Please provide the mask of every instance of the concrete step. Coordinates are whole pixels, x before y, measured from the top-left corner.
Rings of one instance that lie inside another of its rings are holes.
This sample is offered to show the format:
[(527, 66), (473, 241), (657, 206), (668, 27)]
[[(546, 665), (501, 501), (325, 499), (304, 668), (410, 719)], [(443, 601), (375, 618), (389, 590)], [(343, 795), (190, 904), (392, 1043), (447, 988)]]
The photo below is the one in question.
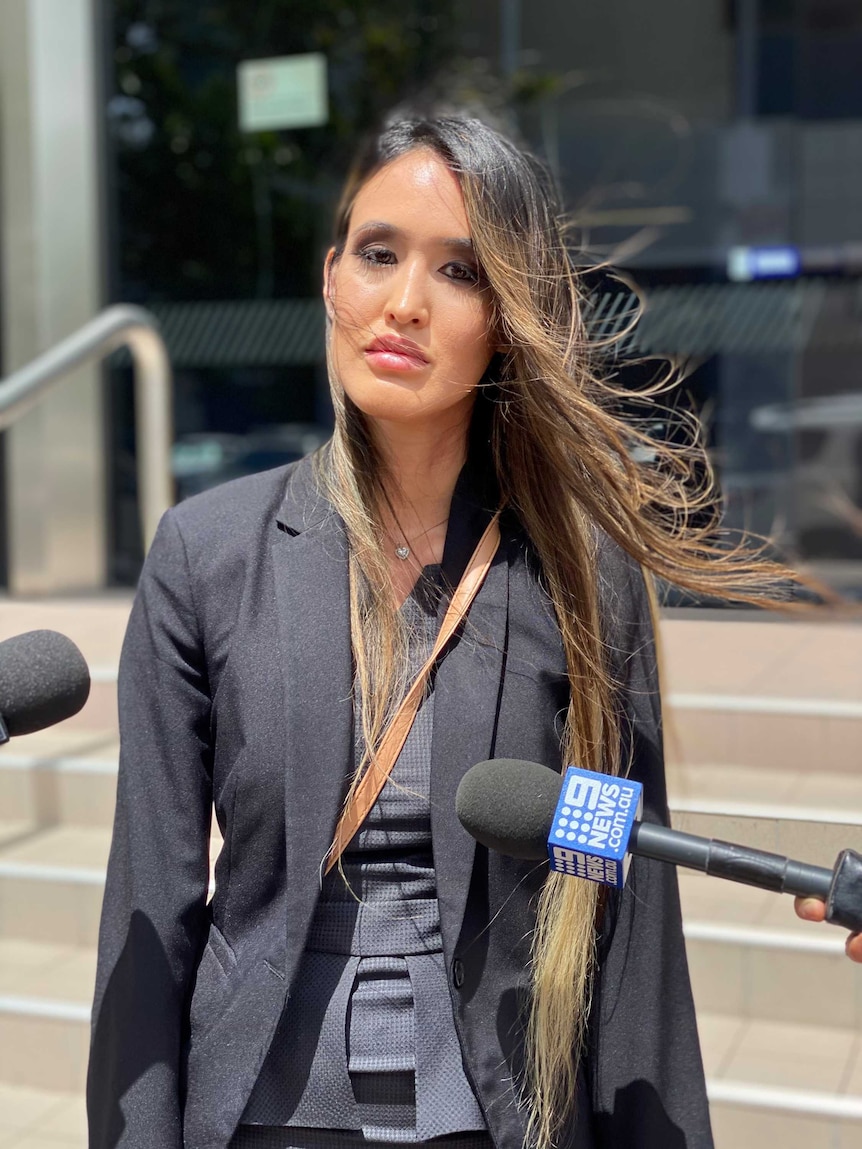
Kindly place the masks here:
[(805, 697), (822, 702), (862, 702), (862, 627), (857, 620), (802, 619), (751, 611), (672, 610), (665, 613), (661, 622), (663, 685), (669, 694), (679, 696), (691, 694), (780, 699)]
[(765, 769), (854, 774), (862, 763), (862, 627), (855, 623), (779, 620), (748, 612), (724, 612), (668, 612), (661, 625), (667, 759), (690, 765), (724, 763)]
[(35, 629), (52, 629), (67, 635), (78, 645), (91, 667), (116, 667), (133, 597), (128, 590), (81, 595), (67, 598), (43, 599), (12, 598), (7, 595), (0, 595), (0, 640)]
[(714, 1125), (716, 1149), (758, 1149), (779, 1144), (784, 1149), (849, 1149), (862, 1141), (862, 970), (844, 956), (844, 931), (802, 922), (794, 915), (791, 898), (689, 872), (679, 874), (687, 950)]
[(780, 771), (784, 770), (854, 774), (862, 761), (862, 702), (839, 700), (832, 702), (806, 696), (796, 696), (779, 699), (769, 695), (745, 696), (733, 694), (669, 693), (665, 699), (665, 737), (668, 760), (694, 764), (730, 763)]
[[(35, 826), (26, 822), (16, 823), (0, 823), (0, 938), (90, 947), (96, 946), (111, 833), (110, 828), (86, 826)], [(210, 888), (213, 884), (212, 871), (222, 843), (216, 827), (210, 846), (211, 870)]]
[(80, 1093), (85, 1086), (90, 1014), (95, 975), (95, 950), (71, 946), (3, 939), (0, 943), (0, 1080), (11, 1084)]
[(69, 729), (63, 725), (15, 740), (0, 749), (0, 816), (5, 820), (30, 823), (41, 826), (70, 825), (110, 828), (113, 821), (117, 781), (119, 742), (116, 734), (104, 731)]
[(820, 1024), (862, 1033), (862, 968), (848, 960), (843, 952), (846, 932), (834, 927), (803, 922), (795, 916), (791, 897), (681, 871), (679, 877), (687, 951), (694, 995), (699, 1013), (728, 1015), (739, 1019), (805, 1025)]
[(0, 1082), (0, 1149), (86, 1149), (87, 1136), (84, 1100), (81, 1092), (53, 1091), (46, 1088), (35, 1089)]
[(862, 1038), (845, 1028), (744, 1020), (723, 1015), (700, 1014), (699, 1022), (716, 1149), (762, 1149), (779, 1145), (782, 1149), (856, 1149), (862, 1141)]
[(91, 947), (96, 942), (104, 885), (104, 875), (110, 843), (110, 829), (69, 826), (41, 827), (26, 823), (0, 823), (0, 938)]
[(830, 773), (826, 771), (782, 770), (725, 764), (685, 765), (678, 763), (668, 763), (669, 801), (674, 827), (694, 834), (737, 842), (831, 868), (841, 850), (850, 847), (862, 852), (862, 774)]

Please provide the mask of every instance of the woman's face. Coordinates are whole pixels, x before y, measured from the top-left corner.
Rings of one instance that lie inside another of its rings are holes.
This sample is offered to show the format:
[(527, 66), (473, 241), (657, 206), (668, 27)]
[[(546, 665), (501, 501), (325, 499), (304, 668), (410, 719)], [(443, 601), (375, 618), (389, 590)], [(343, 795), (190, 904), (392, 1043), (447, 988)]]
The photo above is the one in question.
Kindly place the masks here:
[(477, 386), (494, 352), (489, 333), (490, 306), (487, 289), (482, 285), (459, 184), (451, 170), (429, 149), (416, 149), (390, 163), (365, 182), (355, 199), (344, 251), (337, 259), (331, 251), (327, 261), (324, 294), (331, 319), (330, 354), (333, 368), (348, 397), (368, 416), (379, 421), (451, 428), (468, 422)]

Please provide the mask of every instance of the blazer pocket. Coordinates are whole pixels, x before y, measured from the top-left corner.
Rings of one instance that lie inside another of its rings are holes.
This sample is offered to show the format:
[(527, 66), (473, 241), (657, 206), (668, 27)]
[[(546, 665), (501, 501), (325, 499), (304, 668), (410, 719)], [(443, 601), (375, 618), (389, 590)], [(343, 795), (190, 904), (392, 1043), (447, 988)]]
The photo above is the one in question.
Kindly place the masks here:
[(233, 992), (234, 975), (237, 969), (236, 957), (230, 945), (215, 925), (211, 923), (207, 943), (198, 966), (194, 988), (191, 1000), (189, 1017), (191, 1043), (199, 1041), (222, 1013)]

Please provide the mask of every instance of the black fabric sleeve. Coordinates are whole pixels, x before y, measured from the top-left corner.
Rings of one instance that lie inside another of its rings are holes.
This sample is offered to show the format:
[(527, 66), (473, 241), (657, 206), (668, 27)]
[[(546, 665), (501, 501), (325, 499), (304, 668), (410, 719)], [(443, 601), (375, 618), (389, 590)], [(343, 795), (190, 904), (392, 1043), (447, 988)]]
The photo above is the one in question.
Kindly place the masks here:
[[(633, 858), (625, 891), (608, 899), (602, 923), (598, 970), (592, 1003), (589, 1064), (596, 1144), (605, 1149), (711, 1149), (713, 1145), (698, 1036), (683, 937), (676, 868), (652, 860)], [(642, 573), (635, 562), (617, 552), (604, 564), (603, 589), (612, 662), (619, 685), (625, 752), (630, 751), (629, 775), (644, 785), (644, 821), (668, 822), (656, 653), (648, 599)]]
[(208, 847), (212, 798), (209, 732), (210, 701), (205, 662), (192, 597), (186, 552), (171, 511), (162, 520), (144, 567), (122, 651), (119, 680), (119, 705), (121, 740), (117, 803), (101, 922), (87, 1095), (90, 1149), (182, 1149), (182, 1052), (187, 1004), (207, 928)]

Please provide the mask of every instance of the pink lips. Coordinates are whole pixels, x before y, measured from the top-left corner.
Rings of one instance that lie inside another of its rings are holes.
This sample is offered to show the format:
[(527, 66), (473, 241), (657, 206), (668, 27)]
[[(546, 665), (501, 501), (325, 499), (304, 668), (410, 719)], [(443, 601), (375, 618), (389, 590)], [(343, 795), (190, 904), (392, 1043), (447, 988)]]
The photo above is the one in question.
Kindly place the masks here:
[(428, 358), (419, 346), (412, 341), (395, 336), (383, 336), (373, 340), (365, 349), (365, 357), (371, 365), (381, 370), (401, 372), (421, 370), (428, 365)]

